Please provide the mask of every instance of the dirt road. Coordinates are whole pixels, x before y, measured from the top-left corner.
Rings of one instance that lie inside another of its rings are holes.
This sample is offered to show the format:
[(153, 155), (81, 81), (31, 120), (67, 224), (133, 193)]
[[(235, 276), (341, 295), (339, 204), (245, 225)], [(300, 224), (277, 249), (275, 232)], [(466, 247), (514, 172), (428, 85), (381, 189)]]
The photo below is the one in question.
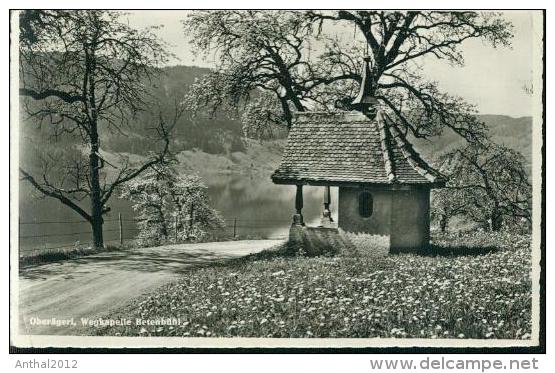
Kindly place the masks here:
[[(158, 287), (177, 279), (193, 267), (255, 253), (279, 244), (279, 240), (252, 240), (165, 246), (160, 247), (101, 253), (77, 259), (47, 264), (25, 269), (19, 276), (19, 301), (20, 329), (19, 334), (44, 334), (69, 335), (78, 333), (81, 318), (98, 318), (126, 304), (133, 299)], [(54, 318), (60, 320), (73, 319), (77, 325), (52, 326), (48, 325), (37, 325), (37, 320), (42, 322)]]

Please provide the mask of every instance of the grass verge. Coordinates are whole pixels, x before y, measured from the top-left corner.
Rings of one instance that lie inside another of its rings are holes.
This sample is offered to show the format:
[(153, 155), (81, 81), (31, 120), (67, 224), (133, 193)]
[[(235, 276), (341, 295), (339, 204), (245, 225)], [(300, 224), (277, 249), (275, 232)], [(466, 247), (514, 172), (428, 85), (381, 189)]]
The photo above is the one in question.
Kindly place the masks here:
[(101, 249), (89, 247), (54, 248), (48, 249), (36, 250), (20, 254), (19, 263), (20, 270), (21, 269), (42, 264), (61, 261), (71, 259), (82, 257), (103, 252), (121, 250), (117, 247), (109, 245)]
[[(400, 254), (383, 257), (327, 257), (311, 258), (283, 257), (283, 249), (264, 252), (223, 265), (193, 270), (179, 281), (161, 288), (108, 317), (132, 319), (132, 326), (91, 327), (90, 334), (137, 336), (262, 337), (326, 337), (467, 338), (490, 338), (529, 339), (531, 331), (530, 237), (505, 234), (476, 234), (472, 236), (441, 236), (434, 240), (434, 250), (424, 255)], [(180, 325), (155, 325), (170, 318), (180, 318)], [(135, 325), (135, 319), (151, 320), (154, 325)]]

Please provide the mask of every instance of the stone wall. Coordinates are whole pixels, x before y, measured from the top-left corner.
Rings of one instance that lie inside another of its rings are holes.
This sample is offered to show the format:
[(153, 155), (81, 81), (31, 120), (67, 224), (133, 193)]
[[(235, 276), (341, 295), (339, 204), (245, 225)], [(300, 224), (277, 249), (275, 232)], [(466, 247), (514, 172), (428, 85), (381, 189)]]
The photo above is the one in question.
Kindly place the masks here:
[(289, 246), (290, 254), (300, 254), (308, 256), (330, 255), (352, 250), (350, 242), (344, 237), (340, 235), (337, 228), (311, 227), (296, 225), (292, 225), (290, 229), (289, 238)]

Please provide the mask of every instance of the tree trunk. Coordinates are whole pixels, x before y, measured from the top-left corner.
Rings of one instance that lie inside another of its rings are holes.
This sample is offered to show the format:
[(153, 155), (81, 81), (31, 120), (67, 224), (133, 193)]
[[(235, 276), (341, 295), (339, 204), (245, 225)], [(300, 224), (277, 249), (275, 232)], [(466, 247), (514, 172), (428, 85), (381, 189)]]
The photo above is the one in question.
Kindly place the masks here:
[(496, 213), (493, 213), (491, 217), (491, 231), (496, 232), (500, 231), (501, 230), (503, 221), (502, 216)]
[(88, 83), (88, 91), (86, 95), (88, 102), (87, 115), (89, 119), (89, 135), (91, 148), (89, 157), (91, 194), (90, 193), (91, 203), (91, 222), (93, 233), (93, 247), (100, 248), (104, 247), (103, 236), (103, 204), (101, 198), (101, 190), (99, 173), (104, 164), (99, 164), (99, 148), (98, 123), (98, 117), (95, 94), (96, 94), (95, 83), (96, 62), (93, 50), (90, 54), (88, 50), (85, 50), (86, 58), (86, 67), (85, 78)]
[(101, 190), (99, 176), (98, 138), (96, 126), (91, 126), (91, 139), (93, 140), (91, 143), (91, 152), (89, 156), (91, 190), (91, 222), (93, 237), (93, 246), (96, 248), (101, 248), (104, 246), (103, 241), (103, 228), (102, 205), (100, 192)]
[(446, 215), (441, 215), (440, 218), (440, 222), (439, 220), (440, 225), (440, 229), (442, 233), (445, 233), (447, 229), (448, 223), (448, 219)]
[(96, 219), (95, 219), (93, 215), (93, 219), (91, 222), (93, 238), (93, 247), (96, 248), (102, 248), (104, 247), (103, 240), (103, 220), (102, 216)]
[(158, 214), (161, 227), (161, 232), (160, 232), (162, 237), (158, 238), (163, 238), (164, 242), (168, 240), (170, 235), (169, 230), (168, 223), (164, 214), (164, 205), (163, 207), (164, 201), (163, 192), (158, 187), (157, 189), (157, 193), (159, 200), (160, 198), (160, 203), (157, 207), (157, 212)]
[(98, 248), (103, 248), (103, 227), (101, 192), (100, 179), (99, 174), (101, 166), (99, 160), (99, 146), (98, 125), (94, 97), (94, 85), (92, 82), (89, 89), (91, 98), (89, 103), (91, 108), (89, 113), (90, 123), (90, 144), (91, 148), (89, 157), (90, 179), (90, 184), (91, 192), (90, 196), (91, 202), (91, 222), (93, 234), (93, 247)]
[(192, 232), (194, 221), (194, 204), (191, 204), (189, 215), (189, 222), (187, 232), (187, 240), (189, 240)]

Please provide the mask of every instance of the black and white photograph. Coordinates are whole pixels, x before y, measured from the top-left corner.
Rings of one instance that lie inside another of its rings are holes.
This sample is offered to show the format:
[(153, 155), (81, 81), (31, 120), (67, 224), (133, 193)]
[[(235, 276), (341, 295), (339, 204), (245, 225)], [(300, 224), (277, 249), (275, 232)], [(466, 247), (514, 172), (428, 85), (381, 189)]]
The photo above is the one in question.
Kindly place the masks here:
[(172, 348), (271, 348), (537, 347), (542, 334), (541, 277), (545, 246), (542, 221), (544, 122), (544, 11), (536, 10), (305, 9), (301, 10), (177, 10), (27, 9), (10, 11), (10, 344), (15, 347)]

